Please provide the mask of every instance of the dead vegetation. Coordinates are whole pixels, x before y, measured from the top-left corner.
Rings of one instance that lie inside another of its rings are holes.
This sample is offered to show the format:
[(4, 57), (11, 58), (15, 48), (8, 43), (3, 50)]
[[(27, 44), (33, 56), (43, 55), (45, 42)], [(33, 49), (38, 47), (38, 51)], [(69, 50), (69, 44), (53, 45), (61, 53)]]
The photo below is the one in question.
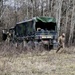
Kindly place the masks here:
[(20, 42), (16, 48), (15, 43), (10, 43), (4, 42), (0, 44), (0, 55), (3, 56), (11, 56), (18, 55), (22, 53), (24, 53), (25, 54), (31, 52), (29, 53), (33, 53), (36, 54), (34, 53), (38, 54), (36, 53), (41, 52), (45, 50), (43, 47), (44, 46), (39, 45), (35, 46), (35, 47), (28, 44), (24, 47), (23, 46), (22, 42), (21, 44)]
[[(2, 42), (4, 43), (0, 43), (0, 55), (3, 56), (7, 56), (11, 55), (9, 56), (20, 55), (18, 54), (24, 53), (25, 54), (31, 52), (29, 53), (33, 53), (36, 54), (40, 52), (41, 53), (44, 51), (51, 51), (53, 50), (49, 49), (50, 50), (46, 49), (41, 45), (37, 45), (34, 47), (33, 47), (30, 45), (29, 44), (24, 47), (23, 48), (23, 44), (22, 43), (18, 44), (18, 47), (15, 46), (15, 42), (13, 45), (13, 43), (9, 43), (9, 44), (6, 42)], [(63, 50), (64, 49), (59, 49), (61, 50), (57, 53), (62, 53), (66, 54), (64, 53), (69, 54), (74, 54), (75, 52), (75, 47), (74, 46), (72, 47), (67, 47)], [(55, 51), (56, 51), (56, 50), (55, 49)]]
[(39, 49), (31, 50), (25, 50), (25, 47), (23, 50), (20, 45), (20, 47), (16, 49), (13, 45), (11, 45), (4, 43), (6, 44), (0, 44), (0, 75), (75, 75), (75, 56), (74, 52), (75, 54), (75, 49), (74, 47), (68, 48), (67, 48), (64, 50), (62, 50), (57, 53), (56, 54), (56, 50), (53, 50), (49, 51), (45, 50), (45, 49), (40, 51)]

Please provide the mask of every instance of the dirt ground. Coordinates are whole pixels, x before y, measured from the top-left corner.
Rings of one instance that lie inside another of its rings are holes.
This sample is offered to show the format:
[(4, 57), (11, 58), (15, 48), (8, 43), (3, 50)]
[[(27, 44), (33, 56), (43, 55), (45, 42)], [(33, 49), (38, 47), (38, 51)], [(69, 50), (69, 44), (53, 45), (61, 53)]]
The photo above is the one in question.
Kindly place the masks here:
[(13, 48), (8, 47), (4, 45), (5, 46), (0, 46), (0, 75), (75, 75), (75, 53), (73, 52), (71, 52), (71, 50), (75, 50), (74, 46), (73, 48), (67, 48), (67, 51), (63, 51), (61, 50), (60, 52), (56, 53), (56, 50), (46, 51), (47, 50), (39, 51), (35, 51), (35, 50), (31, 52), (24, 52), (24, 51), (22, 52), (18, 49), (16, 49), (15, 53), (13, 49)]

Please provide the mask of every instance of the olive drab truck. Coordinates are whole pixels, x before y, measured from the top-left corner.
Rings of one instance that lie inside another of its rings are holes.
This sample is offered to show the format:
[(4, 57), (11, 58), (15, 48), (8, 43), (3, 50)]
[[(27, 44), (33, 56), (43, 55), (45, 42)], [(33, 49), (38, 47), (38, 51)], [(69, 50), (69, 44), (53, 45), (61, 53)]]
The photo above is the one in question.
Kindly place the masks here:
[(13, 31), (13, 37), (16, 42), (18, 41), (21, 42), (24, 40), (27, 42), (31, 40), (35, 41), (33, 42), (37, 41), (39, 44), (41, 42), (45, 45), (47, 45), (55, 47), (56, 44), (57, 46), (57, 42), (58, 32), (57, 30), (59, 30), (57, 28), (57, 24), (55, 18), (45, 17), (35, 17), (32, 19), (28, 20), (16, 23), (15, 27), (13, 29), (14, 33)]

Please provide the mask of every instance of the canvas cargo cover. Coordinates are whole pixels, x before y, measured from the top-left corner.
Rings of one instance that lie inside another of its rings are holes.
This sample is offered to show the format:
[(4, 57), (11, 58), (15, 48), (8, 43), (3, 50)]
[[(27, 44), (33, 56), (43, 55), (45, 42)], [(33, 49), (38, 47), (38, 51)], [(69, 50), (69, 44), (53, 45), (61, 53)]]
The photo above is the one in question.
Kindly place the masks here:
[(52, 17), (34, 17), (34, 18), (24, 21), (22, 21), (15, 24), (22, 24), (23, 23), (32, 21), (39, 22), (39, 21), (47, 23), (51, 22), (56, 23), (56, 19)]
[(40, 22), (39, 21), (47, 23), (50, 22), (56, 23), (56, 19), (55, 18), (45, 17), (36, 17), (36, 22)]
[(30, 21), (21, 22), (16, 24), (15, 29), (15, 34), (19, 37), (28, 36), (26, 35), (31, 35), (32, 34), (34, 29), (33, 28), (34, 20), (30, 20)]

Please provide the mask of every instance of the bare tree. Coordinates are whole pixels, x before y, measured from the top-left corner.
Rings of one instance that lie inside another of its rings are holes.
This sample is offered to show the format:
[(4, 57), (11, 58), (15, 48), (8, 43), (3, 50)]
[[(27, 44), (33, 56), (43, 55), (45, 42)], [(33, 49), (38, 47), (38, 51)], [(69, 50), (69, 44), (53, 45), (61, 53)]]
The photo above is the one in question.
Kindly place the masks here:
[(70, 33), (69, 40), (69, 44), (72, 45), (73, 35), (75, 23), (75, 12), (74, 14), (75, 10), (75, 0), (73, 0), (73, 4), (72, 15), (71, 20)]
[(58, 27), (58, 35), (59, 37), (60, 27), (61, 18), (61, 14), (62, 2), (64, 0), (56, 0), (56, 20)]

